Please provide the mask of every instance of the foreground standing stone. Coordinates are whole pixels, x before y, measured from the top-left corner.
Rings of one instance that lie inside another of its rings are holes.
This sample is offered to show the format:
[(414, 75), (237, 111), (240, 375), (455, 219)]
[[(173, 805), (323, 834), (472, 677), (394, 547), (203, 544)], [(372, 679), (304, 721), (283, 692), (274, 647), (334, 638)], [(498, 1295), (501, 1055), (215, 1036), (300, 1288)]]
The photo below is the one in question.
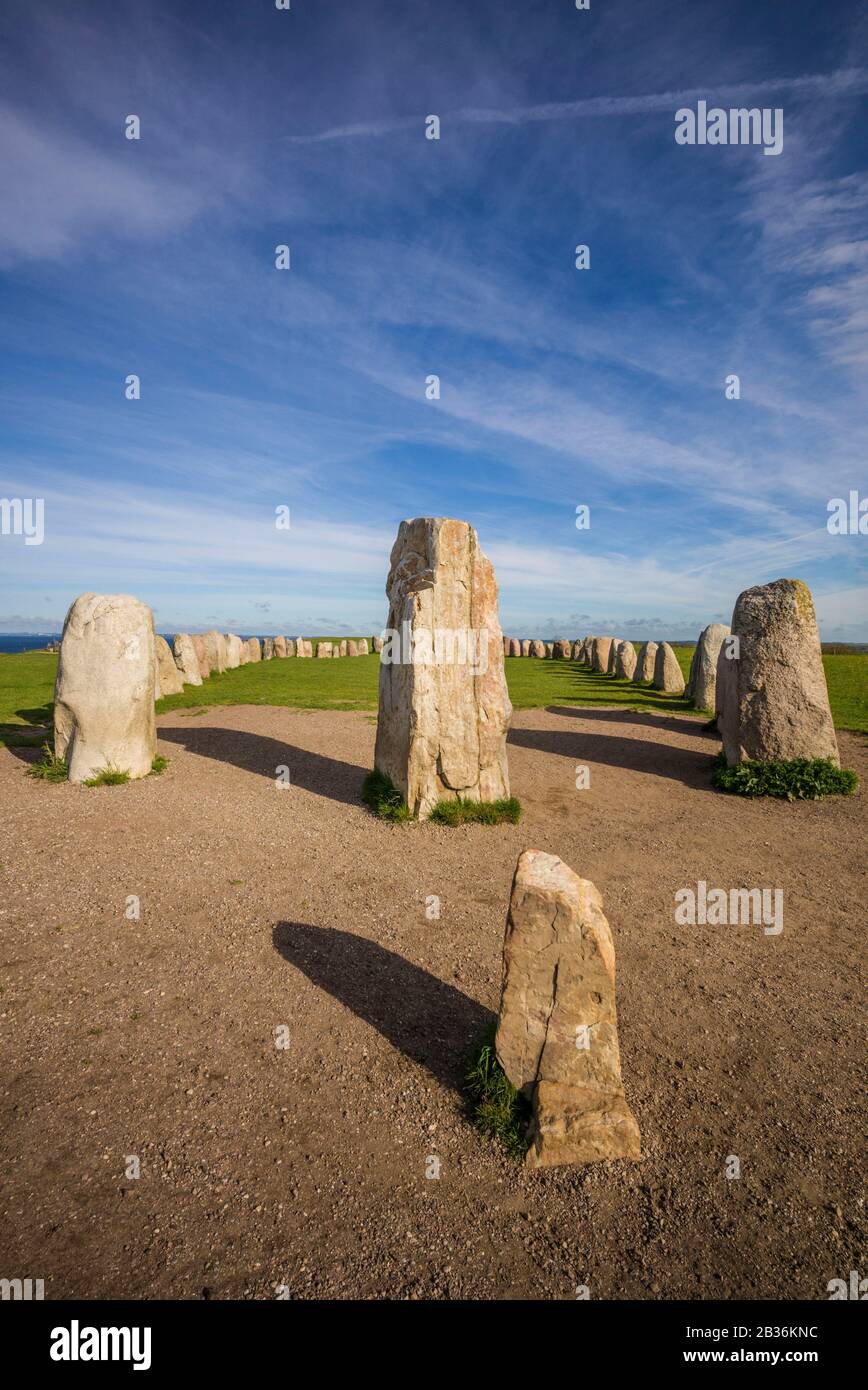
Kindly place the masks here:
[(154, 640), (155, 646), (155, 698), (159, 700), (163, 696), (179, 693), (183, 690), (184, 683), (182, 674), (178, 668), (171, 650), (166, 640), (160, 634), (155, 634)]
[(654, 642), (647, 642), (641, 645), (637, 658), (637, 662), (632, 679), (636, 683), (653, 681), (657, 649), (658, 644)]
[(729, 626), (721, 624), (711, 624), (704, 628), (700, 636), (693, 654), (685, 695), (690, 698), (698, 709), (714, 711), (716, 707), (716, 675), (718, 658), (723, 640), (731, 634)]
[(784, 579), (746, 590), (737, 599), (732, 620), (732, 633), (739, 638), (739, 659), (727, 658), (725, 642), (718, 657), (716, 701), (718, 727), (729, 766), (747, 759), (765, 762), (801, 758), (830, 758), (837, 767), (841, 763), (830, 709), (813, 602), (809, 587), (799, 580)]
[(81, 782), (110, 765), (138, 779), (147, 776), (156, 753), (154, 701), (156, 664), (153, 616), (149, 607), (128, 595), (100, 595), (90, 592), (80, 595), (71, 606), (64, 623), (55, 687), (54, 738), (55, 755), (68, 761), (70, 782)]
[(520, 855), (514, 876), (503, 950), (503, 981), (495, 1052), (509, 1080), (532, 1104), (533, 1114), (527, 1163), (532, 1168), (640, 1155), (640, 1131), (625, 1099), (621, 1076), (616, 1015), (614, 946), (598, 890), (553, 855), (529, 849)]
[(633, 644), (627, 640), (621, 640), (616, 648), (615, 663), (615, 673), (616, 677), (627, 680), (632, 680), (636, 669), (637, 661), (637, 655)]
[(497, 589), (493, 567), (480, 548), (476, 530), (461, 520), (424, 517), (402, 522), (391, 555), (387, 591), (389, 602), (388, 630), (401, 640), (391, 638), (380, 665), (378, 722), (374, 766), (393, 780), (415, 816), (425, 817), (440, 799), (493, 800), (509, 796), (506, 738), (511, 712), (504, 673), (502, 637), (497, 612)]
[(664, 642), (657, 645), (655, 656), (655, 662), (653, 680), (654, 687), (666, 693), (683, 694), (685, 682), (676, 656), (670, 644)]
[(193, 640), (189, 634), (179, 634), (174, 637), (173, 644), (173, 653), (175, 662), (181, 674), (184, 684), (198, 686), (202, 684), (200, 665)]
[(603, 673), (607, 672), (609, 656), (613, 639), (609, 637), (594, 637), (591, 658), (591, 665), (593, 670)]

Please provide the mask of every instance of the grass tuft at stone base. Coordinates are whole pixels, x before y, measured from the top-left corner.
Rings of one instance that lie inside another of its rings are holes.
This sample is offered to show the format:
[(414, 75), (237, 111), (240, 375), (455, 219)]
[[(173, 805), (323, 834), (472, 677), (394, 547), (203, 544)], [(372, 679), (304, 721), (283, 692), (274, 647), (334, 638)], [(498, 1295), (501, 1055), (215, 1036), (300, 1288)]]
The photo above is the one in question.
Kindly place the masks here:
[(405, 822), (413, 819), (410, 811), (399, 790), (388, 776), (375, 768), (365, 776), (362, 791), (362, 798), (366, 804), (378, 818), (394, 822)]
[(517, 798), (509, 797), (493, 801), (457, 800), (440, 800), (430, 813), (429, 820), (437, 824), (452, 826), (473, 823), (492, 825), (506, 823), (517, 824), (521, 816), (521, 805)]
[(99, 769), (91, 778), (84, 779), (83, 786), (92, 787), (124, 784), (130, 781), (130, 772), (116, 767), (108, 763), (104, 768)]
[(46, 741), (42, 746), (42, 759), (26, 768), (26, 775), (36, 779), (57, 783), (67, 781), (69, 774), (68, 764), (64, 759), (56, 757), (50, 744)]
[(498, 1139), (513, 1157), (520, 1160), (524, 1158), (528, 1148), (527, 1130), (530, 1118), (530, 1106), (508, 1079), (497, 1058), (494, 1043), (497, 1025), (492, 1023), (482, 1036), (468, 1059), (468, 1069), (465, 1075), (465, 1088), (470, 1101), (473, 1122), (485, 1136)]
[(766, 763), (748, 760), (729, 768), (724, 754), (720, 753), (713, 761), (711, 785), (719, 791), (750, 797), (771, 797), (790, 801), (804, 799), (814, 800), (831, 795), (853, 795), (858, 788), (858, 777), (853, 771), (839, 768), (829, 759), (799, 759)]

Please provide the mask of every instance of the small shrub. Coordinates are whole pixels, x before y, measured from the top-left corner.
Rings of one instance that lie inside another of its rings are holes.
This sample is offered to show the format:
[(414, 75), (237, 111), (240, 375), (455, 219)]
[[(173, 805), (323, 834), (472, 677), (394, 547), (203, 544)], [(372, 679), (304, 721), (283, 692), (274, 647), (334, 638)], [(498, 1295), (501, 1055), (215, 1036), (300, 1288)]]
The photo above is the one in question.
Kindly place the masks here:
[(530, 1109), (527, 1102), (509, 1080), (497, 1059), (494, 1043), (497, 1024), (490, 1024), (470, 1056), (464, 1084), (470, 1101), (473, 1122), (484, 1135), (498, 1139), (515, 1159), (523, 1159), (528, 1149), (527, 1127), (530, 1116)]
[(166, 769), (169, 763), (169, 759), (163, 755), (157, 754), (152, 761), (150, 775), (161, 775)]
[(26, 776), (57, 783), (67, 781), (69, 776), (68, 764), (65, 759), (56, 757), (50, 743), (46, 742), (41, 746), (43, 755), (41, 759), (26, 769)]
[(831, 795), (852, 795), (858, 787), (858, 776), (852, 771), (839, 768), (829, 759), (798, 759), (766, 763), (750, 760), (729, 768), (724, 754), (720, 753), (713, 761), (712, 784), (717, 790), (749, 797), (774, 797), (791, 801), (799, 799), (817, 799)]
[(90, 778), (84, 780), (83, 785), (90, 787), (125, 784), (130, 780), (130, 771), (117, 768), (111, 764), (107, 764), (104, 768), (100, 769)]
[(517, 824), (521, 816), (521, 805), (516, 797), (508, 797), (489, 802), (469, 800), (442, 800), (437, 803), (428, 818), (435, 823), (454, 827), (462, 824), (475, 823), (490, 825), (505, 823)]
[(391, 822), (405, 822), (412, 819), (411, 813), (399, 790), (388, 776), (375, 768), (365, 776), (362, 791), (363, 800), (377, 817)]

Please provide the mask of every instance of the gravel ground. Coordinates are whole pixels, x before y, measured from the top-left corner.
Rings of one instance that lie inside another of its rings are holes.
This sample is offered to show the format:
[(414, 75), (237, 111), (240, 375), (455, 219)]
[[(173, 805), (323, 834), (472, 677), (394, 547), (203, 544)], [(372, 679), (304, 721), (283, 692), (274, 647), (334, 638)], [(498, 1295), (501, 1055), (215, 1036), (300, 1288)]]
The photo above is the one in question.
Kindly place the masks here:
[[(372, 762), (375, 728), (371, 715), (244, 706), (159, 717), (160, 750), (172, 760), (164, 775), (126, 786), (92, 789), (36, 783), (22, 774), (28, 750), (0, 749), (2, 981), (1, 1276), (45, 1278), (47, 1298), (273, 1298), (281, 1287), (293, 1298), (574, 1298), (580, 1284), (595, 1298), (827, 1298), (826, 1283), (864, 1265), (860, 1085), (866, 795), (814, 804), (752, 803), (709, 790), (708, 759), (718, 746), (691, 719), (555, 707), (516, 714), (510, 739), (511, 782), (526, 811), (519, 827), (386, 826), (359, 804), (360, 781)], [(469, 1125), (460, 1088), (466, 1051), (497, 1009), (504, 921), (515, 860), (526, 846), (554, 852), (599, 887), (616, 942), (621, 1053), (626, 1092), (643, 1134), (643, 1161), (529, 1173)], [(783, 888), (784, 932), (767, 936), (760, 926), (678, 926), (674, 893), (704, 878), (710, 886)], [(865, 740), (841, 733), (842, 761), (868, 779)], [(591, 789), (575, 790), (575, 765), (590, 766)], [(286, 764), (293, 785), (279, 791), (274, 774)], [(426, 898), (440, 896), (440, 919), (426, 917)], [(741, 1178), (726, 1179), (728, 1156), (740, 1159)], [(131, 894), (140, 898), (140, 919), (126, 915)]]

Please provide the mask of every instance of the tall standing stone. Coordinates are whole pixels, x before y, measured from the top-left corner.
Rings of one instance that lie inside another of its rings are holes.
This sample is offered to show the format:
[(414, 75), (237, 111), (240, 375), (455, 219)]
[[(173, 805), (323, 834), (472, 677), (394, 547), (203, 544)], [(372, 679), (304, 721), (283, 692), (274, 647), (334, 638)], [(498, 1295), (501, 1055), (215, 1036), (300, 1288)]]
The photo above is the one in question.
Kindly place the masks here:
[(181, 673), (184, 684), (198, 686), (202, 684), (200, 665), (193, 640), (189, 634), (179, 634), (174, 637), (173, 644), (173, 653), (175, 662)]
[(155, 698), (181, 693), (183, 689), (183, 677), (175, 661), (172, 651), (167, 642), (161, 635), (155, 634), (154, 642), (155, 646)]
[(71, 606), (64, 622), (55, 687), (54, 720), (55, 755), (68, 761), (70, 782), (82, 782), (110, 765), (137, 779), (148, 775), (156, 752), (154, 698), (156, 667), (154, 623), (150, 607), (128, 595), (100, 595), (90, 592), (80, 595)]
[(711, 624), (703, 629), (695, 648), (685, 691), (686, 697), (692, 700), (696, 708), (713, 712), (716, 707), (716, 675), (719, 652), (724, 641), (730, 634), (729, 626), (721, 624)]
[(809, 588), (800, 580), (784, 579), (746, 590), (737, 599), (732, 620), (732, 634), (739, 639), (739, 659), (726, 657), (727, 643), (722, 644), (718, 658), (716, 703), (719, 729), (727, 762), (731, 766), (748, 759), (764, 762), (827, 758), (840, 765), (838, 748), (830, 708), (814, 606)]
[(615, 677), (626, 680), (632, 680), (636, 669), (637, 661), (637, 655), (633, 644), (627, 640), (622, 640), (617, 644), (615, 659)]
[(510, 1081), (531, 1102), (533, 1114), (526, 1164), (536, 1167), (640, 1156), (640, 1130), (625, 1098), (621, 1075), (616, 1013), (614, 945), (598, 890), (553, 855), (529, 849), (519, 856), (513, 883), (503, 951), (503, 981), (496, 1041), (497, 1058)]
[(654, 687), (662, 692), (680, 695), (683, 694), (685, 684), (680, 665), (672, 647), (669, 643), (663, 642), (657, 645), (653, 681)]
[(440, 799), (493, 800), (509, 796), (506, 739), (511, 710), (504, 673), (502, 637), (497, 610), (497, 588), (493, 567), (480, 548), (476, 530), (461, 520), (424, 517), (402, 522), (391, 555), (387, 591), (389, 601), (388, 640), (381, 659), (375, 767), (393, 780), (415, 816), (425, 817)]
[(636, 683), (653, 682), (657, 649), (658, 645), (656, 642), (646, 642), (641, 645), (637, 658), (637, 662), (632, 679)]

